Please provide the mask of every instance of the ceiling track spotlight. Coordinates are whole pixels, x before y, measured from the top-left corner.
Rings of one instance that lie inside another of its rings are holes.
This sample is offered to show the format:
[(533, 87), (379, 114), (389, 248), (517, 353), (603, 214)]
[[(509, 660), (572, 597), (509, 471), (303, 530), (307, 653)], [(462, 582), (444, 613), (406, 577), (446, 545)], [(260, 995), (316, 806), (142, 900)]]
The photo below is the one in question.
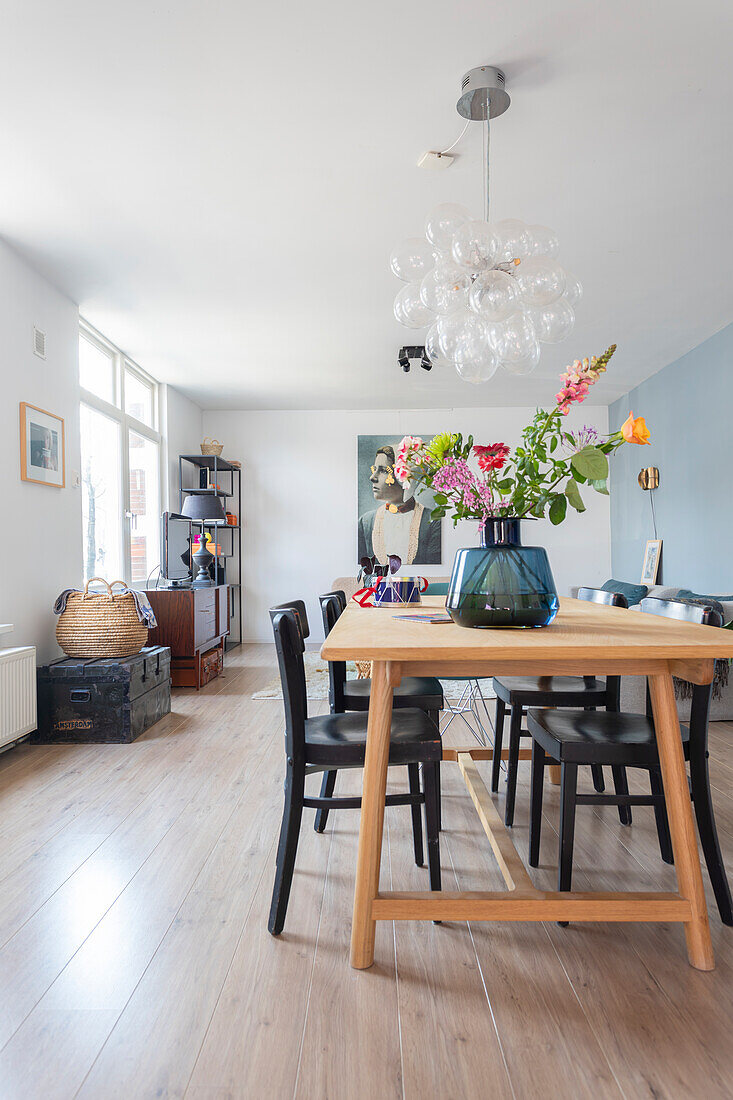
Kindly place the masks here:
[(424, 237), (408, 239), (395, 249), (390, 258), (391, 271), (404, 283), (394, 302), (395, 319), (410, 329), (427, 329), (425, 340), (426, 357), (434, 364), (454, 367), (462, 379), (475, 383), (487, 382), (500, 366), (516, 376), (530, 373), (539, 364), (542, 343), (559, 343), (569, 335), (575, 324), (575, 307), (582, 297), (582, 285), (558, 264), (559, 241), (553, 230), (541, 225), (528, 225), (514, 218), (490, 222), (489, 148), (491, 119), (501, 116), (510, 105), (503, 71), (490, 65), (471, 69), (463, 79), (457, 111), (465, 120), (483, 122), (484, 218), (477, 221), (463, 205), (442, 203), (427, 218)]
[(420, 360), (420, 366), (426, 371), (432, 370), (432, 362), (423, 345), (415, 346), (404, 346), (399, 349), (398, 356), (398, 362), (404, 372), (409, 373), (411, 368), (410, 363), (411, 360)]

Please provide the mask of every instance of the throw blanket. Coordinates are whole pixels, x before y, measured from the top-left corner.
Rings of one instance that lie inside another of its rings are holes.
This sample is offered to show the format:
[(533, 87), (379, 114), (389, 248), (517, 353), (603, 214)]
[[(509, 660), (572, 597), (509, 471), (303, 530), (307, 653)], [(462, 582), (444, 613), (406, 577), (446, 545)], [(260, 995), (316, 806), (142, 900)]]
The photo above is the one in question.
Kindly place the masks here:
[[(155, 629), (158, 624), (151, 605), (145, 593), (141, 591), (125, 588), (114, 595), (131, 595), (134, 599), (138, 620), (150, 629)], [(52, 609), (57, 616), (65, 611), (69, 596), (73, 594), (81, 594), (83, 590), (70, 588), (63, 591), (57, 598)]]
[[(728, 687), (730, 668), (730, 660), (725, 659), (715, 661), (712, 696), (716, 700), (721, 698), (724, 688)], [(700, 606), (711, 607), (721, 615), (721, 621), (725, 624), (725, 612), (720, 602), (711, 598), (688, 598), (674, 597), (675, 602)], [(674, 678), (674, 687), (676, 699), (687, 700), (692, 697), (694, 685), (686, 681)]]

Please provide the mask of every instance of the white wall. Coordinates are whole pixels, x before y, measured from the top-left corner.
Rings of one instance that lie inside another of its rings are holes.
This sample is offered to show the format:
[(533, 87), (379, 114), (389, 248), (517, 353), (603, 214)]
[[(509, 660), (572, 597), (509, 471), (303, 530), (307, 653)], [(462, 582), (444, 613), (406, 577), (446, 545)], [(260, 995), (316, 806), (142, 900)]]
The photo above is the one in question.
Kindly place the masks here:
[[(513, 446), (519, 442), (521, 430), (534, 414), (534, 408), (476, 408), (470, 409), (404, 411), (316, 411), (204, 412), (203, 431), (225, 443), (225, 456), (242, 460), (243, 519), (244, 638), (251, 641), (271, 640), (268, 606), (292, 598), (306, 598), (313, 637), (322, 638), (318, 593), (328, 590), (335, 577), (357, 574), (356, 454), (358, 434), (432, 434), (444, 430), (472, 433), (478, 442), (488, 443), (502, 440)], [(587, 512), (579, 516), (574, 513), (557, 529), (547, 521), (524, 525), (524, 541), (547, 547), (559, 592), (565, 595), (572, 584), (596, 585), (610, 577), (610, 535), (608, 498), (586, 492)], [(413, 568), (427, 576), (449, 574), (456, 548), (478, 544), (477, 524), (463, 523), (456, 530), (447, 518), (443, 522), (443, 563), (439, 566)], [(607, 432), (607, 408), (585, 406), (568, 417), (568, 427), (589, 423)]]
[[(160, 385), (161, 431), (164, 437), (165, 456), (164, 460), (167, 477), (164, 481), (162, 506), (164, 510), (179, 512), (179, 479), (178, 456), (182, 454), (198, 454), (203, 436), (202, 409), (170, 385)], [(183, 482), (194, 488), (194, 482), (190, 480), (194, 469), (187, 463)], [(189, 480), (185, 482), (186, 474)]]
[[(81, 489), (72, 486), (72, 473), (79, 470), (78, 312), (76, 305), (60, 293), (0, 240), (0, 514), (3, 520), (0, 541), (0, 621), (14, 623), (15, 632), (2, 638), (5, 645), (36, 644), (39, 663), (60, 656), (54, 637), (56, 619), (52, 612), (53, 601), (63, 588), (80, 584), (82, 558)], [(66, 488), (61, 489), (20, 481), (19, 403), (25, 401), (65, 418)], [(46, 333), (46, 360), (34, 356), (32, 346), (34, 324)]]

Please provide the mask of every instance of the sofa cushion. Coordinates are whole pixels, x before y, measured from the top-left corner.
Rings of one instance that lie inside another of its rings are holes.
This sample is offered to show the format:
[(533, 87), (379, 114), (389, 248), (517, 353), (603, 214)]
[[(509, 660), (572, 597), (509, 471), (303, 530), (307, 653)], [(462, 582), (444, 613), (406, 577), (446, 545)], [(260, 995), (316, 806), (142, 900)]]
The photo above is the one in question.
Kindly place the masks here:
[(629, 606), (637, 604), (647, 595), (649, 590), (647, 586), (642, 584), (634, 584), (613, 579), (610, 579), (601, 586), (603, 591), (618, 593), (626, 598)]

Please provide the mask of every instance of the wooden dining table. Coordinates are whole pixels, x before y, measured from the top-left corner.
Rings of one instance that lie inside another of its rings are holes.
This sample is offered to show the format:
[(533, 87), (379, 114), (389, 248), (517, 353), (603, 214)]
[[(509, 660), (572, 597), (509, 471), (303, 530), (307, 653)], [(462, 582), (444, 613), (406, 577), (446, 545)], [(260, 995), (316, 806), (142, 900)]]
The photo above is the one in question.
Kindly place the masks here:
[[(705, 971), (715, 967), (672, 676), (700, 685), (712, 682), (715, 658), (733, 658), (733, 634), (719, 629), (572, 599), (562, 599), (555, 623), (543, 629), (466, 629), (456, 625), (412, 621), (403, 616), (442, 608), (444, 598), (427, 596), (420, 607), (360, 607), (352, 602), (333, 627), (321, 650), (322, 659), (371, 661), (371, 687), (351, 939), (351, 966), (366, 969), (374, 962), (375, 929), (377, 920), (478, 921), (659, 921), (683, 923), (690, 965)], [(648, 677), (677, 878), (677, 892), (553, 892), (536, 889), (479, 773), (476, 761), (492, 759), (492, 748), (444, 748), (443, 760), (457, 763), (503, 876), (505, 891), (379, 891), (379, 884), (393, 693), (403, 676), (478, 677), (522, 675), (644, 675)]]

